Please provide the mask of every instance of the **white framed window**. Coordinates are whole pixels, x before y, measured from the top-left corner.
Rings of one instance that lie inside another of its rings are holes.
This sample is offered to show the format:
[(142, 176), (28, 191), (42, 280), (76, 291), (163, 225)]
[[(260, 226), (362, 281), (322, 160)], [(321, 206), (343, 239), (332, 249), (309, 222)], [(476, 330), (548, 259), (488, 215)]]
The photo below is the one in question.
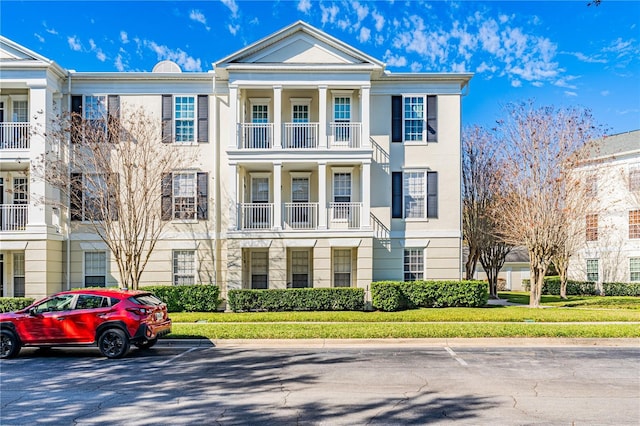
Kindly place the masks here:
[(195, 250), (173, 250), (173, 285), (191, 285), (196, 284), (196, 263)]
[(640, 281), (640, 257), (634, 257), (636, 258), (631, 258), (629, 259), (630, 281), (632, 282), (636, 282)]
[(599, 263), (598, 259), (587, 259), (586, 262), (586, 277), (587, 281), (598, 282), (599, 278)]
[(23, 123), (29, 121), (28, 116), (28, 100), (13, 100), (13, 122), (19, 122)]
[(425, 142), (437, 142), (437, 108), (438, 100), (436, 95), (413, 94), (406, 94), (401, 96), (392, 96), (392, 142), (399, 142), (420, 143)]
[(351, 97), (344, 95), (337, 95), (333, 97), (334, 103), (333, 102), (334, 115), (334, 121), (337, 122), (347, 123), (351, 121)]
[(175, 143), (196, 143), (196, 96), (174, 96), (174, 114), (175, 136)]
[(425, 120), (425, 100), (424, 96), (405, 96), (403, 99), (403, 111), (404, 133), (404, 141), (423, 141)]
[(309, 282), (309, 250), (291, 250), (291, 284), (293, 288), (301, 288), (310, 287)]
[(250, 253), (251, 261), (250, 259), (251, 271), (251, 289), (268, 289), (268, 251), (251, 251)]
[(269, 123), (269, 113), (268, 102), (263, 101), (261, 102), (256, 102), (251, 104), (252, 111), (251, 116), (252, 123), (262, 124)]
[(422, 171), (406, 171), (403, 176), (404, 178), (403, 190), (404, 196), (404, 214), (405, 218), (426, 218), (426, 172)]
[(25, 252), (13, 252), (13, 281), (14, 297), (25, 297)]
[(598, 214), (587, 214), (585, 218), (586, 228), (586, 241), (598, 241)]
[(633, 168), (629, 170), (629, 191), (633, 192), (637, 192), (640, 191), (640, 168)]
[(104, 95), (86, 95), (84, 98), (84, 107), (83, 111), (85, 119), (92, 121), (97, 120), (104, 120), (107, 115), (107, 97)]
[(310, 105), (310, 99), (291, 99), (292, 103), (292, 123), (309, 123), (310, 119), (309, 113)]
[(334, 249), (333, 254), (333, 283), (334, 287), (351, 287), (352, 266), (351, 249)]
[(22, 205), (28, 204), (29, 200), (28, 183), (28, 179), (25, 177), (13, 177), (13, 204)]
[(333, 194), (334, 202), (339, 203), (351, 203), (352, 187), (352, 177), (351, 172), (334, 172), (333, 177)]
[(629, 212), (629, 217), (628, 221), (629, 225), (629, 239), (640, 239), (640, 210), (633, 210)]
[(173, 210), (175, 219), (192, 220), (196, 219), (197, 195), (197, 178), (195, 172), (187, 172), (183, 173), (175, 173), (173, 176)]
[(107, 268), (106, 255), (106, 251), (84, 251), (84, 287), (105, 287), (106, 283), (106, 274)]
[(404, 281), (419, 281), (424, 280), (424, 248), (404, 248)]

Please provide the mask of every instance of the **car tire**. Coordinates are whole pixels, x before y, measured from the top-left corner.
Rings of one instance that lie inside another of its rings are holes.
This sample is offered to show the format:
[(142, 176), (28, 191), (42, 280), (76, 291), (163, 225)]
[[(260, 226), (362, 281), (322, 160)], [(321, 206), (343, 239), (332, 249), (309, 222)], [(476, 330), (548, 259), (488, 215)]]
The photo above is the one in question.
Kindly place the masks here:
[(111, 359), (122, 358), (128, 352), (130, 345), (129, 339), (125, 332), (118, 328), (110, 328), (101, 333), (98, 342), (98, 347), (103, 356)]
[(0, 331), (0, 359), (6, 359), (15, 357), (19, 352), (21, 348), (21, 344), (19, 338), (14, 332), (9, 330), (4, 329)]
[(157, 343), (158, 339), (157, 336), (156, 338), (137, 343), (134, 343), (136, 347), (137, 347), (140, 349), (148, 349), (152, 347)]

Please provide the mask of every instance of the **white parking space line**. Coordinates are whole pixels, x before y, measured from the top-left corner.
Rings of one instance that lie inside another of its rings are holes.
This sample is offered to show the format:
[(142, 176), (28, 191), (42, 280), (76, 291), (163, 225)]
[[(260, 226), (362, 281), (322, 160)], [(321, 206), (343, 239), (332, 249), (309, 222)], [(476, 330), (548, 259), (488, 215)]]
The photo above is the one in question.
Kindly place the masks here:
[(468, 366), (468, 364), (461, 358), (449, 347), (444, 347), (445, 350), (459, 363), (463, 366)]
[(160, 363), (158, 364), (161, 365), (165, 365), (172, 362), (177, 359), (187, 354), (188, 353), (198, 349), (199, 348), (193, 347), (186, 351), (179, 354), (171, 358)]

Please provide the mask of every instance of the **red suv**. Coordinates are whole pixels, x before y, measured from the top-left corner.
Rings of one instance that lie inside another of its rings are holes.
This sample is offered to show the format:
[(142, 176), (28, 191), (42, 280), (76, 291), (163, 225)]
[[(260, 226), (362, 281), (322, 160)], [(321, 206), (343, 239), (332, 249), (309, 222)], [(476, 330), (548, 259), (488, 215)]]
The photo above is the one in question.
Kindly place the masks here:
[(10, 358), (16, 356), (22, 346), (50, 347), (61, 346), (97, 345), (103, 355), (109, 358), (120, 358), (126, 354), (131, 343), (140, 348), (150, 348), (157, 342), (158, 338), (169, 333), (171, 329), (171, 321), (168, 316), (166, 304), (150, 293), (142, 291), (99, 289), (82, 289), (58, 293), (35, 303), (24, 309), (10, 313), (0, 313), (0, 358)]

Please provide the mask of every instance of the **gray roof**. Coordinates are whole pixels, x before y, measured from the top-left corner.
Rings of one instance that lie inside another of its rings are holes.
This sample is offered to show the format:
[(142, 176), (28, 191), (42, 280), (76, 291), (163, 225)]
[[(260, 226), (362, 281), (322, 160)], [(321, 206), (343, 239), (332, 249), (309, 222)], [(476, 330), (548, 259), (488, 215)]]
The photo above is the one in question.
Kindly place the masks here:
[[(523, 246), (518, 246), (513, 248), (507, 255), (505, 259), (505, 263), (529, 263), (529, 258), (527, 248)], [(463, 263), (466, 263), (468, 256), (469, 250), (467, 246), (463, 246)]]
[(589, 155), (590, 158), (598, 158), (612, 156), (618, 154), (627, 153), (633, 151), (640, 151), (640, 130), (637, 130), (608, 136), (606, 136), (593, 142)]

